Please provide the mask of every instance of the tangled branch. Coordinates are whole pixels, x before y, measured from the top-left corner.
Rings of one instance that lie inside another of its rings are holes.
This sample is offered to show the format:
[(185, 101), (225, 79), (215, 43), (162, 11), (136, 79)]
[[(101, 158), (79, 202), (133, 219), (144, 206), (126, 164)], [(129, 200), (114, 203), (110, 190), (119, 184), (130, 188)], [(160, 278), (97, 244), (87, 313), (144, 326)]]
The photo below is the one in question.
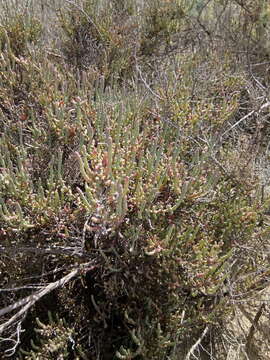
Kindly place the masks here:
[(64, 285), (80, 273), (84, 269), (89, 268), (90, 263), (86, 263), (75, 269), (60, 279), (44, 287), (40, 290), (0, 310), (0, 317), (11, 312), (16, 309), (22, 307), (21, 309), (8, 320), (0, 325), (0, 334), (16, 322), (20, 318), (25, 315), (32, 306), (43, 297), (54, 290)]

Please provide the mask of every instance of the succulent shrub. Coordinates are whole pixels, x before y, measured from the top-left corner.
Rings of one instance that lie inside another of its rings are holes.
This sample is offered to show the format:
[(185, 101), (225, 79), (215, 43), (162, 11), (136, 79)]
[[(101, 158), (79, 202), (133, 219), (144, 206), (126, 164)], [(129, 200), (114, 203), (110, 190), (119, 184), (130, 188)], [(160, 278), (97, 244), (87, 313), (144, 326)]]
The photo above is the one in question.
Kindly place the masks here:
[[(270, 199), (260, 198), (259, 177), (253, 170), (257, 154), (253, 138), (245, 148), (229, 137), (235, 128), (233, 122), (243, 110), (243, 92), (250, 94), (249, 78), (244, 66), (237, 69), (235, 54), (229, 49), (192, 47), (181, 53), (176, 45), (179, 29), (188, 28), (193, 20), (191, 8), (186, 2), (150, 1), (141, 9), (131, 2), (113, 1), (110, 7), (107, 2), (86, 1), (82, 7), (72, 5), (61, 10), (59, 18), (66, 37), (62, 50), (72, 66), (63, 59), (57, 62), (44, 55), (42, 48), (22, 58), (9, 49), (4, 49), (1, 55), (4, 72), (0, 72), (0, 225), (1, 303), (0, 346), (6, 354), (27, 359), (65, 358), (126, 359), (181, 359), (188, 354), (194, 343), (201, 338), (204, 349), (220, 354), (222, 330), (233, 310), (232, 302), (244, 300), (266, 286), (265, 279), (269, 267), (264, 251), (257, 251), (258, 239), (262, 249), (267, 244), (268, 231), (262, 215)], [(29, 304), (28, 295), (35, 293), (33, 304), (9, 327), (9, 304)], [(164, 51), (170, 53), (161, 61), (159, 55)], [(71, 271), (72, 275), (66, 282), (62, 281)], [(255, 109), (254, 113), (259, 119), (261, 113)], [(92, 50), (93, 58), (85, 59)], [(36, 317), (39, 330), (35, 333)], [(26, 338), (32, 338), (32, 346)]]
[(131, 2), (129, 6), (121, 7), (113, 2), (103, 2), (99, 3), (95, 1), (85, 1), (81, 7), (71, 7), (60, 12), (59, 17), (61, 22), (64, 35), (62, 50), (68, 62), (75, 65), (78, 69), (91, 67), (96, 70), (108, 80), (113, 75), (117, 77), (129, 72), (133, 62), (133, 56), (136, 46), (135, 40), (136, 34), (136, 19), (133, 13), (133, 7)]
[(21, 358), (29, 360), (36, 360), (57, 358), (68, 359), (68, 346), (72, 347), (72, 329), (68, 328), (67, 327), (64, 320), (59, 318), (55, 320), (53, 319), (51, 314), (49, 312), (49, 324), (45, 324), (41, 322), (37, 317), (36, 321), (38, 326), (35, 330), (38, 335), (39, 342), (42, 338), (42, 341), (39, 345), (35, 344), (33, 339), (31, 343), (33, 350), (28, 352), (21, 349)]
[(16, 56), (22, 56), (26, 53), (28, 48), (28, 44), (35, 43), (38, 41), (41, 35), (41, 23), (33, 16), (28, 18), (23, 14), (18, 13), (11, 18), (5, 19), (6, 21), (1, 24), (0, 31), (0, 48), (2, 52), (5, 49), (12, 52)]
[(62, 45), (62, 50), (68, 63), (74, 64), (76, 68), (93, 68), (98, 70), (100, 76), (104, 76), (106, 82), (121, 81), (136, 77), (136, 70), (138, 65), (145, 65), (152, 62), (156, 56), (165, 56), (177, 49), (177, 41), (180, 31), (184, 26), (183, 19), (188, 7), (184, 2), (148, 1), (142, 4), (138, 2), (105, 1), (99, 2), (93, 0), (83, 2), (79, 7), (73, 4), (70, 8), (62, 10), (59, 15), (64, 35)]

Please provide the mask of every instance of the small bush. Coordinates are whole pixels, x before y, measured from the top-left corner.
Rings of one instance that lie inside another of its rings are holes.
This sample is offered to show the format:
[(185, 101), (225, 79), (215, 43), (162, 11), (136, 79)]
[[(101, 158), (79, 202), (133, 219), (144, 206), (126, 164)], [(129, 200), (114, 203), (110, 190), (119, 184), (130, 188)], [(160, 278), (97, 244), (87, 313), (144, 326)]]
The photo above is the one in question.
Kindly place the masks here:
[[(49, 50), (36, 46), (28, 52), (28, 42), (34, 40), (26, 31), (18, 49), (8, 24), (3, 31), (7, 43), (3, 45), (0, 96), (0, 207), (1, 263), (0, 296), (1, 311), (0, 344), (2, 352), (17, 359), (73, 358), (78, 359), (182, 359), (193, 355), (202, 358), (208, 353), (221, 359), (226, 356), (231, 345), (225, 336), (228, 322), (237, 305), (259, 295), (265, 287), (269, 266), (265, 252), (268, 241), (268, 228), (264, 212), (270, 204), (258, 166), (263, 167), (269, 151), (260, 142), (268, 120), (268, 105), (263, 94), (267, 85), (250, 72), (246, 56), (240, 61), (229, 32), (218, 29), (221, 24), (235, 24), (229, 30), (237, 37), (244, 20), (243, 7), (239, 2), (216, 2), (205, 6), (195, 0), (192, 7), (184, 1), (98, 2), (93, 0), (64, 6), (58, 14), (64, 34), (59, 34), (60, 49)], [(256, 34), (252, 30), (245, 40), (252, 42)], [(234, 8), (233, 20), (226, 15)]]
[(0, 48), (2, 52), (5, 49), (12, 52), (16, 57), (25, 55), (28, 47), (28, 44), (37, 42), (40, 37), (41, 33), (41, 25), (39, 21), (33, 17), (26, 21), (24, 14), (18, 14), (11, 19), (6, 19), (7, 23), (1, 26), (0, 31)]

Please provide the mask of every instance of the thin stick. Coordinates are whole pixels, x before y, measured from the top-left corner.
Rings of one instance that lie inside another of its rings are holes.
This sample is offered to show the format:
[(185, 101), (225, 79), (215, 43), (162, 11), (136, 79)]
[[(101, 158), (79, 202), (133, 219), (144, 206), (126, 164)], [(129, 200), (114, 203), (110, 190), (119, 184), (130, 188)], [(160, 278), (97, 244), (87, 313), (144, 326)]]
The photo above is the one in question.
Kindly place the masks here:
[(209, 327), (206, 327), (201, 336), (197, 341), (190, 349), (184, 360), (189, 360), (191, 355), (194, 355), (194, 352), (198, 346), (199, 346), (203, 339), (206, 335), (209, 330)]
[(265, 307), (265, 306), (264, 302), (260, 307), (255, 316), (254, 321), (252, 321), (252, 324), (249, 330), (249, 333), (247, 338), (246, 347), (247, 354), (250, 355), (251, 353), (252, 342), (254, 335), (256, 328), (257, 330), (259, 320), (262, 314)]
[(246, 115), (238, 121), (223, 133), (222, 136), (226, 135), (229, 132), (233, 129), (238, 125), (251, 116), (255, 113), (258, 114), (265, 108), (270, 106), (270, 102), (268, 102), (260, 106), (259, 110), (258, 111), (254, 110), (253, 110)]
[(50, 284), (44, 288), (44, 289), (33, 294), (1, 310), (0, 311), (0, 316), (2, 316), (25, 304), (27, 304), (19, 311), (7, 321), (1, 325), (0, 326), (0, 334), (8, 327), (14, 323), (19, 318), (23, 315), (39, 300), (44, 296), (52, 291), (68, 282), (78, 274), (80, 270), (81, 269), (77, 268), (59, 280)]

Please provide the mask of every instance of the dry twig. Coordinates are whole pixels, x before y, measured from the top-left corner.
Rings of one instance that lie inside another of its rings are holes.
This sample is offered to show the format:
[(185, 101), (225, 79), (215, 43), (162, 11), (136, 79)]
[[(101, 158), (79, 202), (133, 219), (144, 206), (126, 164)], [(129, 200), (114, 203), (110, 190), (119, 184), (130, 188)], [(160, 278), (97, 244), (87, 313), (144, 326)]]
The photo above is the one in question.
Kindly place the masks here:
[(75, 277), (83, 268), (88, 268), (90, 264), (88, 263), (75, 269), (62, 278), (46, 286), (42, 289), (31, 295), (26, 297), (0, 310), (0, 316), (7, 314), (20, 307), (23, 306), (19, 311), (8, 320), (0, 325), (0, 334), (16, 322), (20, 318), (25, 315), (30, 308), (38, 301), (47, 294), (65, 284)]
[(193, 356), (195, 351), (202, 341), (204, 337), (205, 337), (209, 330), (209, 327), (206, 327), (202, 334), (195, 344), (191, 347), (185, 358), (185, 360), (189, 360), (192, 354)]

